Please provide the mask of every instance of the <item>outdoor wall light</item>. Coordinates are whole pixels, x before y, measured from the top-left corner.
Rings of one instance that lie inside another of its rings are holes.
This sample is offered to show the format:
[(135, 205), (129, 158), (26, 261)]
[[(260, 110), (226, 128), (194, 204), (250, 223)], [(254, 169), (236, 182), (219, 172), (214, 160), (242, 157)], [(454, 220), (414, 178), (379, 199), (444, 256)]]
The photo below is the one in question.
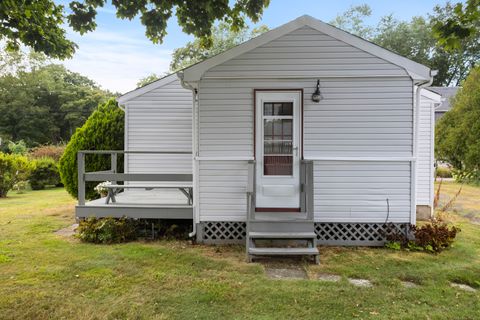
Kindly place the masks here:
[(323, 97), (320, 91), (320, 80), (317, 80), (316, 90), (315, 91), (312, 95), (311, 100), (312, 98), (312, 101), (317, 103), (321, 101), (323, 98)]

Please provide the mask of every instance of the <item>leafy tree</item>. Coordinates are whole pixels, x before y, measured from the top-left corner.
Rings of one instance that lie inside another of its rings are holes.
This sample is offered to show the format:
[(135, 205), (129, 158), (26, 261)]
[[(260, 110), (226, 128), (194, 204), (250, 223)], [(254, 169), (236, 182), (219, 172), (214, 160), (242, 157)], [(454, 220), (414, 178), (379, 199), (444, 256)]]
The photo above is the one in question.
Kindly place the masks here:
[(449, 50), (461, 49), (464, 41), (476, 36), (478, 37), (480, 30), (480, 0), (467, 0), (465, 4), (461, 2), (458, 3), (453, 6), (448, 3), (447, 6), (452, 7), (452, 14), (445, 19), (434, 19), (433, 31), (440, 44)]
[(91, 80), (77, 73), (69, 71), (63, 65), (47, 65), (29, 70), (21, 69), (15, 73), (9, 73), (0, 78), (0, 131), (0, 135), (5, 136), (14, 141), (23, 139), (31, 146), (49, 143), (55, 143), (68, 140), (76, 128), (82, 125), (98, 103), (107, 99), (111, 94), (102, 90)]
[(46, 64), (47, 60), (46, 56), (42, 53), (38, 53), (32, 50), (27, 53), (23, 51), (10, 51), (4, 46), (0, 51), (0, 77), (9, 74), (15, 74), (21, 71), (26, 71), (44, 66)]
[(457, 85), (465, 78), (469, 71), (480, 59), (480, 30), (470, 37), (463, 39), (460, 48), (448, 51), (443, 47), (439, 45), (432, 30), (435, 21), (446, 21), (454, 15), (454, 7), (448, 3), (442, 7), (438, 6), (434, 8), (434, 13), (426, 18), (420, 17), (414, 17), (409, 21), (399, 21), (391, 15), (383, 17), (375, 27), (367, 26), (364, 21), (371, 13), (367, 5), (353, 7), (347, 11), (345, 15), (341, 15), (330, 23), (343, 28), (352, 33), (363, 37), (381, 46), (438, 71), (438, 75), (434, 79), (434, 85), (442, 86)]
[[(110, 99), (109, 101), (101, 105), (94, 111), (81, 128), (78, 128), (68, 143), (64, 153), (59, 162), (59, 169), (62, 182), (67, 190), (72, 196), (77, 197), (78, 188), (77, 177), (77, 152), (81, 150), (124, 150), (124, 113), (118, 106), (114, 99)], [(98, 171), (110, 169), (110, 160), (108, 156), (104, 155), (95, 155), (91, 154), (86, 156), (86, 161), (85, 166), (87, 171)], [(96, 182), (90, 182), (86, 184), (86, 199), (92, 199), (98, 197), (94, 189)]]
[[(97, 9), (105, 5), (108, 0), (86, 0), (69, 2), (69, 8), (71, 12), (67, 14), (63, 5), (56, 4), (54, 0), (1, 0), (0, 5), (0, 38), (7, 42), (8, 49), (18, 51), (21, 43), (49, 56), (61, 59), (71, 57), (75, 51), (76, 45), (65, 37), (64, 21), (68, 20), (69, 25), (76, 31), (82, 34), (92, 31), (97, 27), (96, 20)], [(131, 20), (138, 16), (146, 29), (146, 36), (154, 43), (162, 43), (166, 34), (167, 22), (175, 13), (179, 25), (185, 33), (193, 35), (198, 38), (202, 38), (205, 46), (211, 45), (210, 37), (212, 27), (217, 20), (226, 22), (232, 30), (239, 30), (245, 27), (245, 17), (250, 18), (254, 23), (259, 20), (264, 10), (269, 4), (269, 0), (190, 0), (186, 1), (170, 0), (144, 0), (138, 1), (112, 0), (111, 4), (115, 7), (117, 17)]]
[(373, 27), (365, 25), (364, 20), (366, 17), (370, 17), (372, 13), (370, 6), (366, 4), (355, 6), (351, 6), (348, 10), (338, 16), (329, 23), (341, 29), (357, 35), (363, 38), (367, 39), (371, 37), (374, 31)]
[(136, 84), (137, 88), (142, 87), (157, 80), (161, 78), (162, 77), (154, 73), (151, 74), (145, 77), (140, 79)]
[(63, 59), (72, 56), (76, 47), (74, 43), (66, 38), (66, 32), (63, 28), (64, 20), (64, 6), (55, 4), (54, 0), (2, 0), (0, 3), (0, 40), (6, 41), (7, 49), (14, 51), (18, 51), (22, 43), (38, 52), (42, 52), (51, 57)]
[(437, 159), (445, 161), (451, 164), (456, 170), (474, 174), (478, 180), (480, 177), (480, 66), (476, 66), (470, 73), (460, 89), (452, 101), (452, 109), (443, 116), (436, 125), (436, 146), (435, 150)]
[(244, 26), (236, 30), (231, 30), (228, 24), (222, 22), (217, 26), (213, 27), (210, 39), (211, 41), (211, 46), (207, 48), (204, 47), (202, 39), (197, 39), (192, 42), (188, 42), (185, 46), (174, 50), (170, 67), (171, 72), (175, 72), (196, 63), (223, 52), (239, 44), (268, 31), (268, 27), (263, 25), (250, 31), (249, 26)]

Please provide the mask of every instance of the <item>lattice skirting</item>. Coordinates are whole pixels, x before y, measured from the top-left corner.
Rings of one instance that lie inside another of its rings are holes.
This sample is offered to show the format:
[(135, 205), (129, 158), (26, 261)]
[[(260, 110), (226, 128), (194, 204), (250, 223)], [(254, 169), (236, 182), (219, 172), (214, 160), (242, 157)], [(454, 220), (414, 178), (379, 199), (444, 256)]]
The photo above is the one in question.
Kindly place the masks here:
[(352, 246), (356, 245), (361, 246), (383, 246), (385, 243), (387, 234), (398, 233), (404, 234), (408, 237), (409, 228), (409, 224), (403, 224), (399, 223), (395, 224), (391, 223), (386, 224), (384, 223), (315, 223), (315, 232), (317, 235), (317, 244), (322, 245), (333, 245)]
[(212, 244), (245, 243), (246, 233), (246, 222), (224, 221), (207, 221), (199, 224), (197, 228), (197, 241), (203, 243)]
[[(321, 223), (315, 222), (315, 232), (317, 236), (317, 244), (322, 245), (357, 246), (384, 246), (386, 234), (394, 232), (406, 233), (409, 229), (409, 224), (405, 224), (364, 223)], [(239, 243), (244, 244), (246, 235), (246, 222), (222, 221), (206, 221), (198, 224), (197, 229), (197, 241), (202, 243), (213, 244)]]

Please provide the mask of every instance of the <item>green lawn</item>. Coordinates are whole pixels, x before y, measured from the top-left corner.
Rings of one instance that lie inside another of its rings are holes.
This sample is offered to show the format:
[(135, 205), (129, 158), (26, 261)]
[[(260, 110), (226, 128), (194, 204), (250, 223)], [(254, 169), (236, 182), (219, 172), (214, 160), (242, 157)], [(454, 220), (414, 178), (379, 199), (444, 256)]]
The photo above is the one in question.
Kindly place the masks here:
[[(480, 288), (480, 227), (457, 215), (450, 216), (462, 229), (455, 247), (438, 255), (391, 251), (381, 248), (321, 248), (321, 266), (303, 264), (311, 280), (270, 280), (265, 276), (263, 264), (245, 264), (243, 247), (218, 247), (200, 246), (178, 241), (138, 242), (119, 245), (90, 245), (56, 235), (54, 231), (72, 224), (74, 201), (61, 189), (32, 191), (20, 195), (11, 192), (9, 199), (0, 199), (0, 318), (5, 319), (228, 319), (289, 319), (296, 318), (329, 319), (369, 318), (376, 319), (478, 319), (480, 315), (480, 289), (475, 294), (450, 287), (450, 280)], [(372, 280), (374, 288), (358, 288), (348, 283), (345, 277), (357, 277)], [(331, 273), (344, 277), (340, 283), (328, 283), (314, 280), (317, 273)], [(413, 281), (420, 285), (415, 288), (403, 288), (401, 279)], [(478, 198), (480, 189), (476, 188), (473, 194)]]

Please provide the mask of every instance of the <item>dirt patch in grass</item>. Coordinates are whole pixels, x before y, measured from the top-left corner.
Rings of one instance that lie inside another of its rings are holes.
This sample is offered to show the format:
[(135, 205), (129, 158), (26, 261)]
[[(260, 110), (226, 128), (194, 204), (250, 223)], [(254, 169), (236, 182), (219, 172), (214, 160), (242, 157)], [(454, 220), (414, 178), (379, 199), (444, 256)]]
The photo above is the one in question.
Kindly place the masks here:
[(268, 278), (273, 279), (308, 279), (307, 274), (303, 268), (276, 268), (268, 267), (269, 266), (265, 267), (265, 272)]
[(72, 224), (72, 225), (65, 228), (63, 228), (54, 232), (55, 234), (60, 236), (69, 238), (74, 236), (79, 225), (77, 224)]

